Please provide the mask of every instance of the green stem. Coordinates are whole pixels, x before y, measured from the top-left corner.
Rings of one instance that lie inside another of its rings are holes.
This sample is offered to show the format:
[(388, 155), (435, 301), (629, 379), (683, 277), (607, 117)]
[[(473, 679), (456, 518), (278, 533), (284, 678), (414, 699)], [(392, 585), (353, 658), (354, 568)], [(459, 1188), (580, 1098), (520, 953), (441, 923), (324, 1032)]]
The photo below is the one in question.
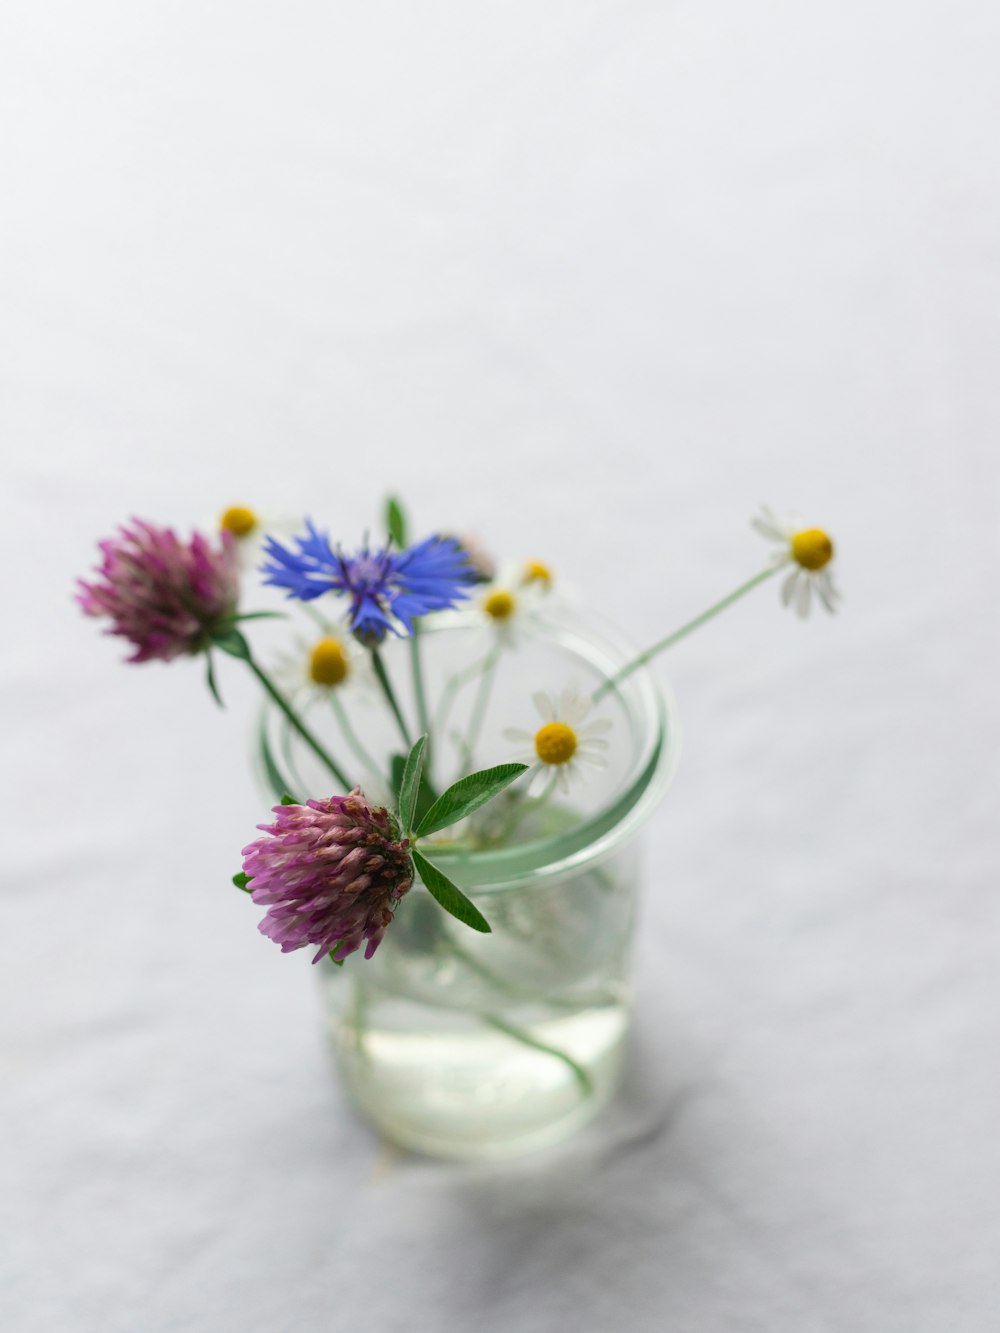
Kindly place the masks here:
[(334, 691), (330, 697), (331, 706), (346, 741), (361, 764), (374, 776), (380, 774), (380, 768), (355, 732), (349, 721), (346, 710)]
[(403, 739), (408, 751), (412, 746), (411, 738), (381, 657), (377, 648), (373, 646), (371, 650), (372, 664), (377, 678), (398, 725)]
[(420, 626), (418, 621), (414, 621), (413, 633), (409, 640), (410, 653), (419, 731), (428, 737), (425, 747), (424, 763), (429, 767), (431, 760), (431, 747), (432, 739), (429, 713), (424, 682), (419, 641)]
[(485, 667), (493, 650), (488, 654), (450, 677), (442, 690), (434, 721), (434, 733), (442, 737), (445, 733), (446, 723), (459, 690), (477, 677)]
[(345, 791), (349, 791), (353, 785), (322, 745), (305, 726), (288, 702), (248, 651), (245, 660), (260, 682), (264, 689), (288, 720), (290, 724), (308, 746), (325, 765)]
[[(534, 1037), (523, 1029), (491, 1013), (481, 1012), (473, 1016), (485, 1025), (491, 1027), (530, 1048), (559, 1060), (570, 1069), (578, 1083), (584, 1096), (592, 1095), (594, 1089), (592, 1081), (586, 1070), (567, 1053)], [(420, 1003), (453, 1014), (456, 1007), (430, 995), (421, 995)], [(470, 960), (464, 951), (456, 947), (453, 940), (448, 939), (445, 946), (468, 965)], [(364, 1012), (355, 1015), (355, 1024), (359, 1030), (364, 1027)], [(487, 980), (486, 969), (477, 968), (481, 975)], [(488, 980), (496, 982), (491, 975)]]
[(480, 1013), (480, 1021), (531, 1048), (559, 1059), (569, 1068), (578, 1082), (584, 1096), (590, 1096), (594, 1090), (590, 1076), (584, 1068), (568, 1054), (535, 1038), (523, 1030), (493, 1015)]
[(495, 647), (484, 661), (482, 674), (473, 706), (465, 739), (463, 743), (460, 767), (463, 775), (471, 761), (482, 727), (499, 656), (499, 647)]
[(292, 744), (292, 730), (286, 717), (284, 718), (279, 732), (279, 740), (282, 758), (286, 772), (295, 785), (293, 790), (305, 794), (308, 790), (308, 786), (303, 780), (299, 772)]
[(636, 670), (645, 665), (661, 652), (670, 647), (713, 618), (776, 573), (779, 567), (773, 566), (762, 571), (738, 587), (732, 592), (696, 617), (654, 644), (618, 672), (601, 683), (593, 692), (592, 701), (596, 703)]

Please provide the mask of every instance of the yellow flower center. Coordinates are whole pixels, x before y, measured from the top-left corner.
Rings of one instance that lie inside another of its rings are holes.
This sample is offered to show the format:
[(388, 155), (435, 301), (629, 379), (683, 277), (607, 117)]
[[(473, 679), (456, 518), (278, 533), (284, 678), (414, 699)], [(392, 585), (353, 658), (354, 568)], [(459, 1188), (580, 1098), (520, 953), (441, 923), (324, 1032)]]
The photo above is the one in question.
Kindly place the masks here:
[(340, 684), (349, 673), (349, 664), (341, 644), (334, 638), (328, 637), (319, 641), (310, 652), (309, 673), (312, 680), (318, 685), (333, 686)]
[(539, 583), (547, 588), (551, 585), (553, 578), (551, 569), (543, 563), (536, 561), (531, 561), (525, 565), (523, 580), (525, 584)]
[(230, 532), (238, 538), (243, 538), (249, 535), (258, 525), (258, 518), (254, 511), (246, 507), (240, 506), (233, 506), (226, 509), (220, 520), (220, 528)]
[(560, 765), (568, 762), (576, 752), (578, 742), (575, 732), (566, 724), (559, 722), (552, 722), (546, 724), (537, 731), (534, 740), (535, 751), (538, 757), (543, 763), (551, 765)]
[(496, 620), (504, 620), (510, 617), (515, 609), (515, 599), (508, 591), (498, 590), (489, 595), (484, 602), (484, 609), (487, 615)]
[(800, 566), (809, 571), (817, 571), (823, 568), (832, 558), (834, 551), (833, 544), (825, 532), (817, 528), (796, 532), (791, 539), (791, 550), (793, 558)]

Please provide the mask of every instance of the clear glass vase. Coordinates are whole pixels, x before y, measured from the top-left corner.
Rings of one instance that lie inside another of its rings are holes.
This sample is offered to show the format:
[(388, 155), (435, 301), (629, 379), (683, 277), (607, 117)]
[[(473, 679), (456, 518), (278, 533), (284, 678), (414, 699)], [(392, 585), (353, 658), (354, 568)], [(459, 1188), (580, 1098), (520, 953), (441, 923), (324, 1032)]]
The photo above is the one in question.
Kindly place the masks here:
[[(584, 772), (565, 796), (551, 784), (524, 810), (500, 797), (484, 839), (452, 829), (421, 848), (474, 901), (493, 929), (479, 935), (444, 912), (418, 882), (403, 900), (374, 958), (354, 956), (341, 968), (326, 960), (318, 964), (329, 1036), (343, 1082), (356, 1106), (389, 1139), (407, 1148), (456, 1159), (500, 1158), (558, 1142), (591, 1119), (610, 1100), (620, 1081), (631, 1003), (630, 954), (641, 880), (637, 832), (666, 789), (677, 759), (679, 739), (673, 706), (647, 670), (634, 673), (600, 703), (599, 713), (613, 721), (606, 767)], [(433, 777), (439, 788), (465, 771), (513, 758), (504, 727), (532, 727), (532, 692), (571, 685), (586, 695), (636, 654), (613, 635), (554, 610), (497, 641), (476, 618), (457, 616), (421, 633), (418, 647), (427, 696), (446, 712), (454, 753), (438, 742)], [(387, 798), (385, 772), (401, 741), (392, 737), (385, 709), (359, 691), (352, 710), (352, 729), (365, 735), (354, 769), (367, 795)], [(261, 732), (265, 772), (272, 790), (291, 781), (310, 795), (330, 795), (331, 780), (314, 766), (275, 713), (267, 715)], [(410, 715), (416, 717), (409, 644), (386, 645), (386, 664)], [(328, 709), (317, 699), (308, 712), (309, 725), (344, 748), (344, 734), (334, 725), (348, 705), (346, 694)]]

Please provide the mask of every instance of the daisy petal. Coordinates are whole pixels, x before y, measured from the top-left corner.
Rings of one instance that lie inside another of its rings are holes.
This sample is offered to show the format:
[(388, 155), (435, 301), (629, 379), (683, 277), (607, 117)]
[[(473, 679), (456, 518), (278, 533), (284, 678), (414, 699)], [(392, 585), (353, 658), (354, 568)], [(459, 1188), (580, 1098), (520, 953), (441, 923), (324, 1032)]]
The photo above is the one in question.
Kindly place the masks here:
[(773, 520), (762, 516), (751, 519), (750, 526), (760, 535), (769, 540), (782, 541), (786, 539), (785, 534)]
[(800, 571), (797, 566), (792, 569), (783, 582), (781, 588), (781, 599), (784, 606), (789, 606), (795, 593)]
[(816, 592), (820, 600), (828, 612), (833, 613), (837, 610), (836, 605), (839, 595), (829, 575), (824, 570), (815, 579)]
[(564, 712), (564, 716), (567, 723), (577, 729), (589, 714), (592, 706), (590, 700), (582, 696), (578, 696), (570, 701)]
[(590, 710), (591, 705), (589, 700), (571, 688), (564, 688), (560, 693), (558, 705), (558, 718), (574, 728), (585, 717)]
[(532, 695), (532, 700), (539, 714), (544, 722), (549, 723), (557, 720), (557, 712), (554, 700), (546, 691), (538, 691)]

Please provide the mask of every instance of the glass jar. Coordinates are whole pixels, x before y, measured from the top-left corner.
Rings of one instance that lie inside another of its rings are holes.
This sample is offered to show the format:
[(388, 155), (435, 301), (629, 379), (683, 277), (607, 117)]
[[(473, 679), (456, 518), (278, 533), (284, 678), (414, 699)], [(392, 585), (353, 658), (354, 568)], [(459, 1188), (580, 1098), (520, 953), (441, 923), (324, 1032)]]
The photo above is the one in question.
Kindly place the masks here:
[[(648, 670), (639, 670), (606, 695), (594, 713), (612, 720), (605, 767), (580, 770), (566, 795), (552, 783), (525, 804), (505, 795), (490, 805), (491, 836), (474, 842), (458, 828), (421, 843), (421, 850), (474, 901), (493, 929), (479, 935), (443, 911), (418, 881), (407, 894), (373, 959), (353, 955), (342, 968), (326, 960), (319, 964), (327, 1029), (341, 1076), (356, 1107), (392, 1142), (433, 1155), (469, 1159), (500, 1158), (552, 1144), (588, 1122), (611, 1098), (620, 1081), (631, 1004), (630, 957), (640, 884), (638, 830), (664, 793), (677, 761), (679, 738), (673, 706)], [(419, 635), (422, 675), (443, 725), (435, 729), (434, 779), (439, 789), (466, 771), (516, 758), (502, 731), (509, 726), (537, 730), (531, 694), (548, 685), (555, 696), (568, 684), (585, 696), (636, 655), (610, 632), (548, 607), (545, 616), (497, 635), (474, 616), (453, 616)], [(370, 798), (390, 800), (384, 774), (395, 749), (386, 709), (359, 687), (355, 699), (314, 700), (306, 719), (316, 732), (351, 708), (351, 730), (366, 737), (355, 753), (358, 781)], [(289, 735), (276, 711), (261, 732), (271, 790), (291, 782), (308, 795), (329, 796), (331, 783)], [(408, 715), (419, 712), (409, 687), (412, 643), (385, 644), (384, 660)], [(324, 733), (324, 743), (345, 745), (335, 725)], [(448, 756), (443, 734), (454, 737), (456, 754)]]

